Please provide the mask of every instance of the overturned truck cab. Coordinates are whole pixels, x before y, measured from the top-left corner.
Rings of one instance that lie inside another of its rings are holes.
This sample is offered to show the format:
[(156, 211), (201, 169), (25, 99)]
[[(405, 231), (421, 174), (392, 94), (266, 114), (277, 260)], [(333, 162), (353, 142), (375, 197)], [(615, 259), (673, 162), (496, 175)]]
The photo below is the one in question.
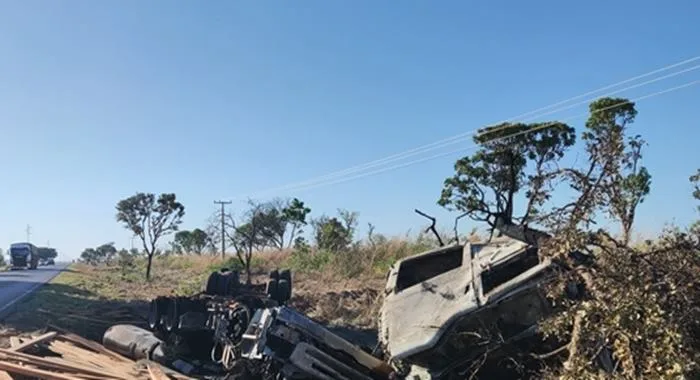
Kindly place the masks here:
[(410, 379), (464, 378), (467, 367), (487, 351), (492, 355), (497, 355), (498, 347), (506, 343), (511, 343), (534, 335), (538, 320), (551, 312), (550, 305), (538, 285), (552, 273), (553, 265), (549, 259), (539, 257), (536, 246), (508, 237), (501, 237), (486, 243), (471, 243), (447, 246), (400, 260), (389, 271), (385, 292), (385, 300), (380, 313), (379, 339), (386, 356)]

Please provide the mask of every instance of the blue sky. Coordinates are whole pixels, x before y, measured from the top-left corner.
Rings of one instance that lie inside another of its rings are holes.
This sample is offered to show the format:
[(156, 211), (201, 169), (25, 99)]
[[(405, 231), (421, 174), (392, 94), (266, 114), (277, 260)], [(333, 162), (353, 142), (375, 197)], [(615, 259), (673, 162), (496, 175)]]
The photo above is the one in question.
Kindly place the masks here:
[[(111, 241), (128, 248), (131, 235), (114, 221), (115, 202), (138, 191), (175, 192), (187, 207), (184, 228), (202, 226), (215, 208), (212, 200), (249, 194), (319, 176), (477, 128), (700, 54), (700, 4), (696, 1), (677, 1), (661, 6), (658, 1), (592, 2), (340, 1), (133, 1), (0, 2), (0, 123), (3, 152), (0, 168), (4, 183), (0, 192), (0, 246), (25, 239), (25, 226), (31, 223), (34, 243), (50, 243), (66, 256), (75, 258), (83, 248)], [(672, 220), (683, 225), (696, 217), (687, 178), (700, 163), (697, 146), (700, 136), (696, 114), (700, 85), (638, 102), (639, 117), (633, 127), (649, 141), (644, 162), (653, 174), (653, 191), (638, 213), (638, 233), (653, 233)], [(362, 228), (370, 221), (382, 232), (395, 235), (419, 229), (425, 222), (412, 212), (415, 206), (435, 214), (448, 226), (450, 216), (434, 203), (458, 153), (445, 157), (340, 184), (278, 195), (302, 197), (317, 216), (340, 207), (358, 211)], [(633, 98), (700, 78), (699, 70), (618, 94)], [(544, 118), (564, 118), (587, 111), (583, 105)], [(583, 117), (569, 121), (580, 130)], [(442, 151), (471, 146), (468, 141)]]

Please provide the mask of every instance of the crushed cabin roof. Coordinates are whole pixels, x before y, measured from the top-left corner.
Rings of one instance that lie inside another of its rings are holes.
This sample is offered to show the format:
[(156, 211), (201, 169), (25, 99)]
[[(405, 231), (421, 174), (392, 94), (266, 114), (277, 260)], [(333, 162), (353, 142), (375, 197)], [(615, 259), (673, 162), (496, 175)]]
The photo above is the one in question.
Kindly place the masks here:
[[(536, 250), (528, 250), (529, 244), (505, 236), (486, 243), (470, 243), (445, 247), (409, 257), (396, 263), (390, 272), (386, 289), (387, 294), (381, 313), (380, 334), (390, 356), (395, 359), (402, 359), (434, 347), (452, 324), (490, 302), (507, 296), (514, 290), (518, 290), (526, 280), (534, 276), (550, 265), (549, 260), (539, 261)], [(479, 278), (482, 272), (487, 272), (492, 268), (526, 252), (535, 253), (534, 264), (512, 277), (498, 280), (501, 282), (487, 284), (487, 291), (482, 290), (482, 281), (472, 281), (472, 277)]]

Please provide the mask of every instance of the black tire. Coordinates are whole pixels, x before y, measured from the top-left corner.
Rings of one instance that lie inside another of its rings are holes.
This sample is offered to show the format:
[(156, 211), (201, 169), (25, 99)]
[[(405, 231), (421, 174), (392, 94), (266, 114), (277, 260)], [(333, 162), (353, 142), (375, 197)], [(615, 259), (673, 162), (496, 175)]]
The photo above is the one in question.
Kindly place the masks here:
[(228, 294), (228, 285), (230, 277), (230, 272), (229, 274), (228, 272), (223, 274), (219, 272), (219, 276), (218, 280), (215, 294), (220, 296), (224, 296)]
[(269, 279), (267, 283), (266, 289), (266, 293), (268, 297), (274, 300), (278, 300), (278, 280), (276, 279)]
[(216, 295), (219, 287), (219, 280), (221, 276), (222, 275), (218, 272), (212, 272), (208, 278), (205, 289), (205, 293), (209, 295)]
[(226, 292), (225, 294), (229, 296), (233, 296), (237, 293), (238, 289), (240, 286), (240, 279), (238, 271), (232, 271), (225, 277), (227, 277), (226, 284)]
[(283, 279), (288, 281), (289, 285), (289, 297), (290, 299), (293, 292), (293, 284), (291, 270), (287, 269), (280, 271), (280, 280)]
[(180, 300), (177, 298), (172, 298), (169, 303), (165, 317), (165, 330), (169, 332), (173, 332), (177, 331), (177, 327), (179, 323), (180, 307)]
[(281, 304), (286, 303), (291, 297), (291, 284), (285, 279), (279, 279), (277, 286), (277, 301)]
[(150, 329), (155, 330), (159, 327), (160, 323), (161, 315), (162, 313), (160, 307), (161, 302), (160, 302), (160, 296), (150, 302), (149, 308), (148, 323)]
[(279, 280), (284, 279), (291, 283), (292, 281), (291, 270), (289, 269), (284, 269), (279, 272)]

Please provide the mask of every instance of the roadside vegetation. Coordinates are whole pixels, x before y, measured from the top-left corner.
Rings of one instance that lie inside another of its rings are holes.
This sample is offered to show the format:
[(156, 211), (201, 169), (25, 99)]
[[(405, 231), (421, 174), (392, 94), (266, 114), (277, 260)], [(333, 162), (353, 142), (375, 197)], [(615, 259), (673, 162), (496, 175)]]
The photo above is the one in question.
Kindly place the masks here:
[[(508, 365), (529, 376), (573, 379), (598, 378), (602, 367), (622, 378), (697, 378), (700, 355), (700, 224), (668, 227), (659, 237), (642, 242), (631, 241), (637, 209), (652, 189), (652, 174), (642, 165), (642, 152), (647, 143), (631, 127), (638, 113), (635, 104), (624, 99), (602, 98), (590, 104), (590, 116), (580, 132), (565, 123), (504, 124), (483, 129), (474, 139), (481, 149), (456, 161), (454, 175), (445, 180), (437, 203), (496, 232), (498, 227), (517, 226), (532, 233), (531, 226), (546, 231), (552, 238), (531, 241), (540, 246), (540, 253), (573, 270), (563, 274), (545, 289), (562, 312), (540, 323), (546, 338), (559, 346), (551, 352), (535, 352), (530, 348), (514, 347), (507, 363), (486, 358), (473, 369), (474, 374), (490, 366)], [(370, 223), (368, 236), (357, 237), (359, 214), (341, 209), (334, 215), (314, 215), (309, 205), (298, 199), (250, 202), (246, 210), (213, 215), (210, 225), (190, 231), (179, 230), (186, 208), (171, 194), (138, 193), (117, 203), (117, 221), (141, 239), (142, 250), (119, 250), (111, 243), (83, 251), (80, 262), (21, 306), (14, 320), (35, 323), (34, 328), (49, 321), (82, 332), (92, 324), (105, 328), (116, 321), (144, 318), (146, 302), (157, 295), (198, 293), (209, 272), (225, 267), (241, 270), (249, 282), (263, 281), (271, 269), (288, 268), (294, 269), (294, 307), (324, 322), (370, 329), (376, 327), (375, 318), (388, 268), (397, 260), (457, 240), (488, 239), (473, 233), (451, 238), (424, 232), (414, 237), (387, 237), (378, 233)], [(578, 142), (586, 158), (567, 168), (561, 160)], [(597, 228), (593, 222), (603, 216), (619, 223), (619, 234)], [(693, 199), (700, 204), (700, 170), (689, 177)], [(568, 204), (555, 204), (552, 200), (555, 187), (570, 192)], [(75, 313), (95, 315), (102, 322), (69, 322)], [(72, 290), (75, 301), (63, 303), (56, 294)], [(588, 259), (582, 267), (568, 253), (576, 250)], [(561, 297), (575, 283), (580, 289), (576, 298)], [(232, 254), (221, 258), (221, 238)], [(169, 247), (161, 248), (163, 238), (174, 235)], [(98, 337), (99, 328), (91, 326), (90, 337)], [(46, 318), (35, 310), (48, 309)], [(223, 218), (224, 231), (219, 230)]]

